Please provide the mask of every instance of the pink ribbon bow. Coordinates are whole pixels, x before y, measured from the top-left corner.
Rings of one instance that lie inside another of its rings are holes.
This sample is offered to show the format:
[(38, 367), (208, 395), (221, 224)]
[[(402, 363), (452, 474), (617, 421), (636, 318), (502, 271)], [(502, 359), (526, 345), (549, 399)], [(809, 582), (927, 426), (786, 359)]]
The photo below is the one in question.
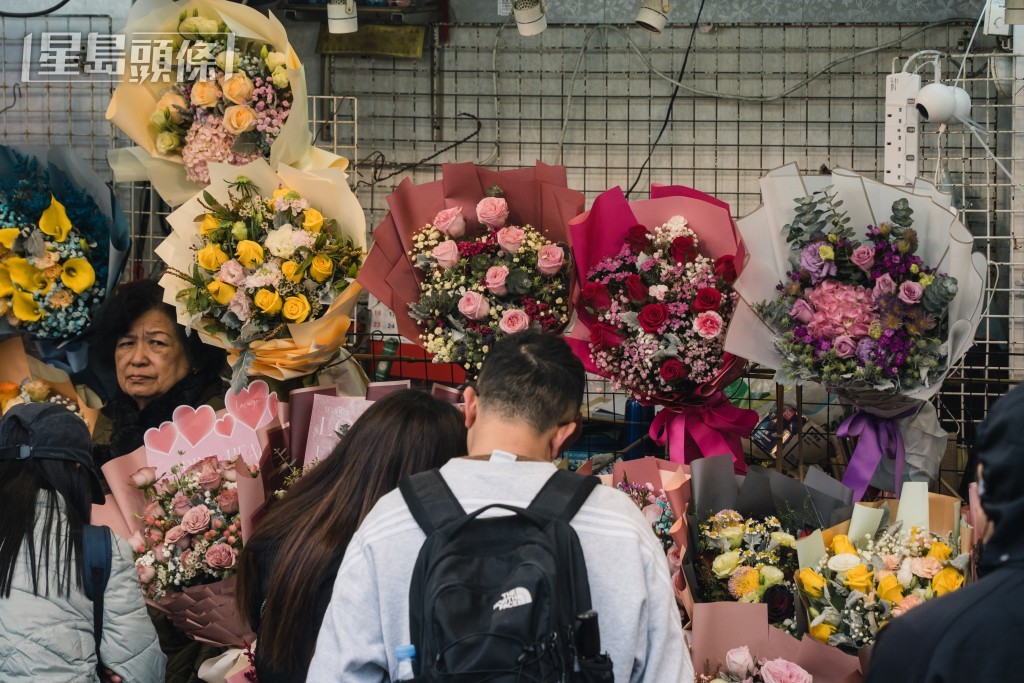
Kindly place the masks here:
[(700, 457), (728, 454), (732, 455), (736, 474), (744, 474), (748, 470), (742, 453), (741, 438), (749, 436), (758, 421), (757, 411), (733, 407), (721, 390), (710, 396), (706, 403), (692, 406), (666, 407), (655, 416), (650, 429), (650, 438), (659, 445), (668, 444), (670, 459), (675, 462), (688, 463)]

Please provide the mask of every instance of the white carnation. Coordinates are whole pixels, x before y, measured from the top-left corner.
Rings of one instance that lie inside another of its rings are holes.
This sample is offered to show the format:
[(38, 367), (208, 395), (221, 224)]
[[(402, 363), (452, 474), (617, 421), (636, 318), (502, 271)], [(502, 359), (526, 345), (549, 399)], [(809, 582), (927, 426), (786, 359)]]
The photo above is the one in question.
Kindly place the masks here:
[(264, 243), (265, 248), (273, 255), (280, 258), (287, 259), (293, 255), (297, 245), (296, 232), (290, 224), (286, 224), (281, 227), (269, 232)]

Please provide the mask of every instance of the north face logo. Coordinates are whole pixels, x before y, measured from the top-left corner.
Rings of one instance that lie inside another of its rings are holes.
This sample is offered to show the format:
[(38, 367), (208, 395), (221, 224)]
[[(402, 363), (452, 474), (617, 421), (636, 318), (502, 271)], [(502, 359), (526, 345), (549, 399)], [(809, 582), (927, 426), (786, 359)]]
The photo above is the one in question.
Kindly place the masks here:
[(529, 591), (523, 587), (518, 587), (504, 593), (500, 599), (494, 604), (493, 611), (504, 610), (532, 603), (532, 597)]

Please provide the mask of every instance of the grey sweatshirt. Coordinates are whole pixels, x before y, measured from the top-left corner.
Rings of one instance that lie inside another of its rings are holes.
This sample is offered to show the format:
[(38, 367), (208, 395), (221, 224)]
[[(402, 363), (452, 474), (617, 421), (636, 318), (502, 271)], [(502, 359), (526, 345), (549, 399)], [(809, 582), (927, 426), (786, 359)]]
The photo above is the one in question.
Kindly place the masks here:
[[(693, 667), (681, 633), (680, 620), (664, 554), (646, 519), (625, 494), (604, 485), (594, 490), (572, 522), (581, 544), (587, 565), (593, 605), (600, 617), (602, 644), (613, 660), (616, 682), (687, 683), (694, 681)], [(398, 490), (384, 496), (365, 519), (348, 547), (318, 639), (307, 680), (312, 683), (332, 681), (377, 683), (391, 680), (398, 672), (395, 649), (410, 642), (408, 610), (409, 586), (416, 558), (425, 538)], [(555, 470), (550, 463), (477, 461), (454, 459), (440, 469), (447, 483), (467, 513), (496, 502), (525, 508)]]

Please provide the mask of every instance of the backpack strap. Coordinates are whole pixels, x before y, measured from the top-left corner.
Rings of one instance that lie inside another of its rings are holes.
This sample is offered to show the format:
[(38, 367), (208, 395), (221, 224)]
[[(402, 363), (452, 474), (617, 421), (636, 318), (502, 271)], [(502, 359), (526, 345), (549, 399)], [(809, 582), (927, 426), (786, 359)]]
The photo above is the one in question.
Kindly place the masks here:
[(547, 481), (530, 504), (527, 509), (549, 518), (569, 523), (579, 510), (591, 492), (600, 483), (595, 476), (585, 476), (563, 470), (557, 470)]
[(93, 620), (95, 647), (97, 662), (100, 662), (100, 645), (102, 637), (104, 593), (111, 573), (112, 551), (110, 531), (106, 526), (83, 525), (83, 576), (86, 596), (93, 601)]
[(437, 469), (434, 469), (403, 478), (399, 483), (399, 488), (413, 517), (427, 536), (451, 522), (465, 516), (465, 511), (456, 498)]

